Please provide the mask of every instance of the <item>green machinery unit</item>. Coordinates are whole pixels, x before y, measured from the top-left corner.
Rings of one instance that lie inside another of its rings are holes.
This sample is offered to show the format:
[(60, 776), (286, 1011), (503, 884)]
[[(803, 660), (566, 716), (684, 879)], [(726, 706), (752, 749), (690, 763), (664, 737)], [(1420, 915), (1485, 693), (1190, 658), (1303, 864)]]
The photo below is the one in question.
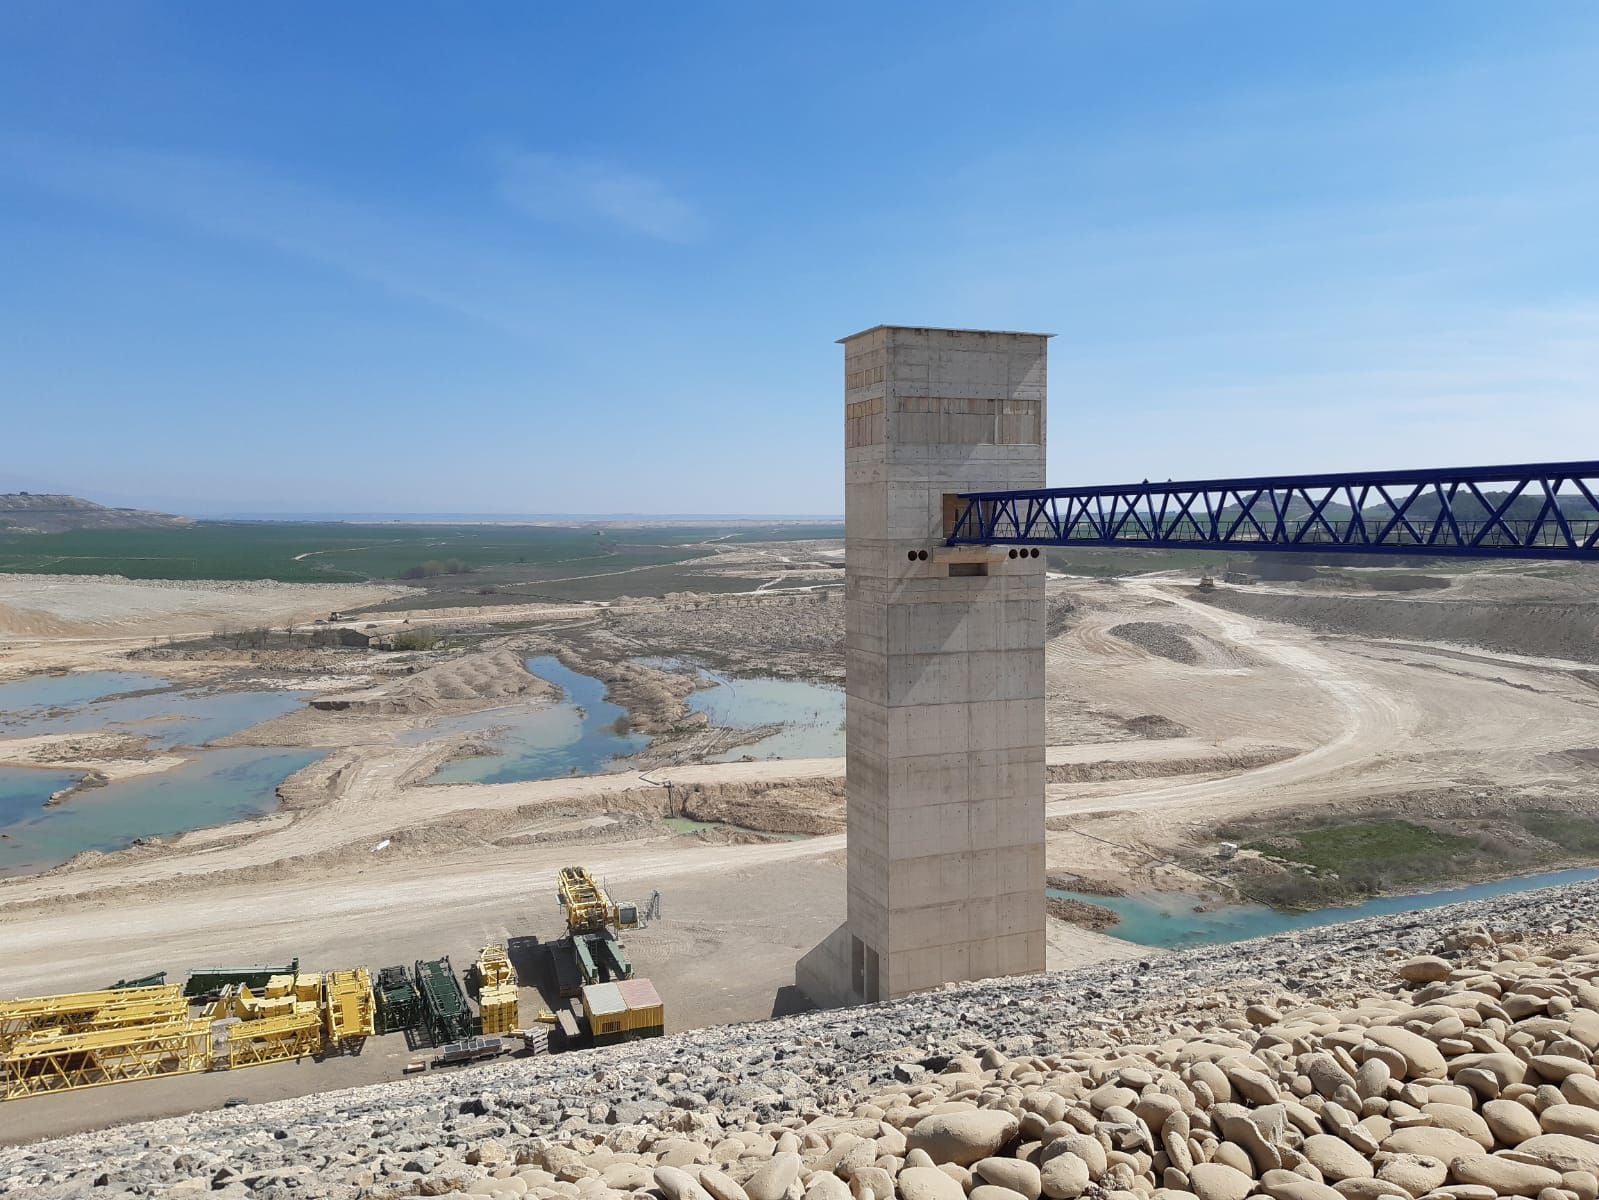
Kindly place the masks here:
[(476, 1025), (464, 992), (447, 955), (436, 960), (416, 961), (414, 974), (416, 989), (420, 999), (420, 1026), (433, 1045), (440, 1046), (465, 1039), (476, 1032)]
[(564, 998), (576, 997), (585, 985), (625, 981), (633, 977), (633, 967), (624, 954), (622, 945), (612, 930), (606, 929), (596, 933), (572, 934), (550, 944), (559, 994)]
[(216, 994), (229, 985), (243, 985), (255, 990), (264, 988), (271, 977), (282, 975), (294, 976), (298, 974), (299, 960), (296, 956), (290, 963), (280, 966), (258, 966), (204, 968), (191, 973), (183, 994), (190, 998)]
[(143, 977), (131, 979), (122, 979), (107, 986), (104, 990), (110, 991), (143, 988), (164, 985), (166, 980), (166, 971), (159, 971)]
[(417, 990), (403, 966), (384, 967), (379, 973), (377, 985), (374, 989), (376, 1000), (376, 1031), (380, 1034), (407, 1031), (417, 1027), (420, 1022), (421, 1008)]
[(632, 966), (625, 956), (621, 943), (609, 929), (599, 933), (580, 935), (573, 938), (574, 948), (585, 984), (591, 984), (623, 981), (632, 978)]

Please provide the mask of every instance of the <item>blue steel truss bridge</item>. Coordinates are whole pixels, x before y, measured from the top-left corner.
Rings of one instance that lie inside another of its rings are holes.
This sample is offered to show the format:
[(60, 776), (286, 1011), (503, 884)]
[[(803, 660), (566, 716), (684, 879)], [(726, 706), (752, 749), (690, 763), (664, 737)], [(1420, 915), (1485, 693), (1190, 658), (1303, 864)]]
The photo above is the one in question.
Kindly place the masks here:
[(945, 535), (949, 545), (1005, 545), (1283, 551), (1441, 557), (1599, 561), (1599, 460), (1542, 464), (1324, 474), (967, 493), (945, 496)]

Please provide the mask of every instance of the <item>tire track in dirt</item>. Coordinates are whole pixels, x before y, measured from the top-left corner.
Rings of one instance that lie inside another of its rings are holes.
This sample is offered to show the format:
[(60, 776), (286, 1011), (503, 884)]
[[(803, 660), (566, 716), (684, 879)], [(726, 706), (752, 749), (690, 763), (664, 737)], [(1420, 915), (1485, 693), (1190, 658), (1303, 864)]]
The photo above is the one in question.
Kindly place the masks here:
[(1362, 680), (1343, 657), (1334, 652), (1281, 638), (1265, 622), (1216, 610), (1150, 584), (1124, 584), (1172, 603), (1210, 628), (1213, 636), (1238, 645), (1267, 661), (1314, 680), (1322, 694), (1333, 701), (1339, 724), (1317, 731), (1327, 735), (1313, 748), (1287, 759), (1247, 771), (1149, 786), (1146, 780), (1134, 789), (1121, 788), (1119, 795), (1078, 796), (1049, 801), (1045, 809), (1049, 816), (1167, 808), (1178, 805), (1197, 807), (1221, 803), (1241, 804), (1267, 790), (1277, 792), (1322, 781), (1338, 792), (1347, 791), (1347, 783), (1332, 783), (1332, 778), (1357, 768), (1400, 745), (1414, 712), (1391, 693)]

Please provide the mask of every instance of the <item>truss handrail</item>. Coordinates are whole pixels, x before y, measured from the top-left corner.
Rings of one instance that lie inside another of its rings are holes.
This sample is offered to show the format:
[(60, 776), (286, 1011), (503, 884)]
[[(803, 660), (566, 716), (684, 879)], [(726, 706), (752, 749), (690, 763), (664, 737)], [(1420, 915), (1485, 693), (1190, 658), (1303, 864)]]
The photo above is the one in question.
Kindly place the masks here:
[(1599, 461), (1237, 478), (962, 493), (952, 498), (945, 535), (950, 545), (1054, 545), (1158, 548), (1235, 549), (1396, 554), (1429, 557), (1507, 557), (1599, 561)]

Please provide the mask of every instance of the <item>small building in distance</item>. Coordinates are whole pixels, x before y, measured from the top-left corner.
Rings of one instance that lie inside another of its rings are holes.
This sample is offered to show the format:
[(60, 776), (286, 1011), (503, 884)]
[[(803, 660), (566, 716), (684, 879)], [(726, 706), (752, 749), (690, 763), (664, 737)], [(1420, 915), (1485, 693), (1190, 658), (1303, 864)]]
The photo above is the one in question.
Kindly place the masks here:
[(313, 635), (314, 644), (333, 645), (347, 648), (388, 650), (393, 648), (393, 633), (387, 631), (363, 630), (348, 626), (329, 626), (315, 631)]

